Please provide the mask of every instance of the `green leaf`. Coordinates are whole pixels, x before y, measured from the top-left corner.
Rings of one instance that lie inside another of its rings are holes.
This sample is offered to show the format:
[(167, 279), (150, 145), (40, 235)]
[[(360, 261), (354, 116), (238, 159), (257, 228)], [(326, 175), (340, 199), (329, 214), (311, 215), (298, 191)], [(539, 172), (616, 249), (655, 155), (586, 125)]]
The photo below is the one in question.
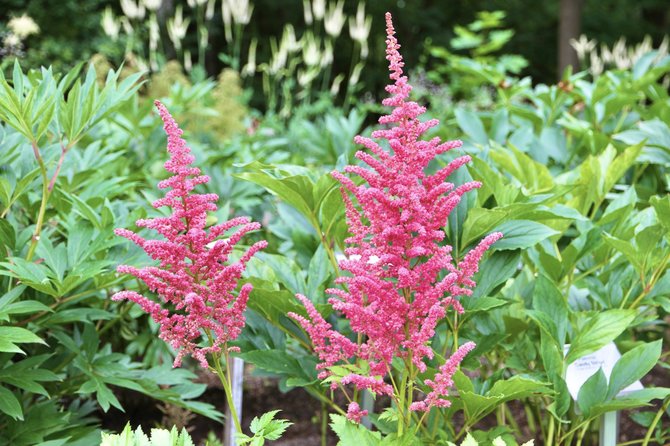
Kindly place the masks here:
[(636, 314), (636, 310), (627, 310), (613, 309), (598, 313), (585, 322), (582, 329), (578, 332), (572, 342), (566, 358), (566, 364), (569, 364), (582, 357), (598, 350), (618, 337), (622, 332), (628, 328), (635, 318)]
[(568, 325), (568, 310), (567, 300), (561, 293), (555, 283), (542, 274), (536, 279), (533, 295), (533, 308), (537, 311), (545, 314), (554, 324), (555, 330), (551, 330), (550, 333), (558, 345), (561, 346), (565, 343), (565, 338)]
[(496, 227), (494, 231), (503, 233), (503, 238), (499, 240), (492, 246), (492, 250), (504, 250), (523, 249), (531, 247), (544, 240), (559, 233), (559, 232), (540, 223), (528, 220), (509, 220)]
[[(612, 188), (633, 164), (642, 151), (645, 142), (643, 141), (628, 147), (613, 160), (607, 168), (605, 176), (605, 183), (603, 191), (605, 193), (609, 192)], [(609, 149), (612, 146), (608, 146)]]
[(666, 194), (664, 197), (654, 196), (650, 198), (650, 204), (653, 206), (656, 213), (659, 221), (664, 227), (666, 231), (670, 231), (670, 194)]
[(253, 438), (260, 438), (273, 441), (279, 439), (283, 434), (287, 428), (293, 424), (287, 420), (282, 419), (278, 420), (273, 419), (280, 410), (273, 410), (263, 414), (260, 418), (255, 416), (250, 423), (250, 431), (255, 434)]
[(484, 145), (488, 143), (488, 136), (480, 119), (474, 112), (461, 108), (456, 108), (454, 112), (456, 119), (458, 125), (467, 136), (470, 139), (476, 144)]
[(476, 300), (482, 297), (491, 296), (495, 289), (504, 283), (517, 272), (521, 255), (519, 250), (509, 250), (507, 251), (496, 251), (487, 256), (482, 262), (478, 272), (473, 279), (477, 284), (471, 297), (463, 300), (464, 305), (469, 300)]
[(660, 357), (662, 345), (662, 340), (658, 340), (653, 342), (643, 344), (634, 348), (622, 355), (622, 356), (613, 367), (607, 393), (607, 400), (615, 397), (620, 391), (641, 378), (652, 369)]
[(496, 381), (492, 388), (487, 392), (487, 396), (497, 396), (504, 397), (506, 401), (515, 399), (519, 399), (538, 394), (548, 393), (549, 389), (546, 383), (529, 378), (520, 376), (515, 376), (509, 379)]
[(0, 351), (4, 352), (25, 353), (15, 344), (26, 343), (39, 343), (47, 345), (42, 339), (30, 331), (20, 327), (0, 326)]
[(0, 299), (0, 314), (11, 304), (22, 295), (26, 288), (23, 284), (13, 288), (3, 295)]
[(293, 294), (298, 293), (306, 295), (307, 291), (307, 286), (305, 282), (305, 271), (291, 258), (284, 256), (265, 253), (261, 252), (256, 257), (272, 269), (281, 283)]
[(0, 385), (0, 410), (11, 417), (15, 420), (23, 420), (23, 410), (21, 404), (14, 394), (8, 389)]
[(0, 269), (0, 275), (5, 275), (19, 279), (21, 283), (42, 292), (56, 297), (57, 293), (48, 276), (49, 270), (45, 265), (29, 262), (22, 258), (18, 257), (11, 257), (8, 263), (2, 262), (0, 265), (5, 269)]
[(474, 208), (469, 211), (466, 219), (463, 225), (463, 229), (461, 245), (464, 248), (479, 241), (485, 234), (489, 233), (509, 215), (507, 211), (496, 209)]
[(110, 406), (112, 406), (122, 411), (123, 412), (124, 410), (120, 403), (109, 387), (105, 385), (102, 381), (97, 381), (96, 394), (96, 398), (101, 407), (105, 413), (109, 410)]
[(72, 203), (76, 212), (82, 216), (86, 220), (93, 224), (97, 229), (102, 230), (102, 225), (100, 221), (99, 213), (97, 212), (83, 200), (75, 195), (63, 192), (66, 196)]
[(0, 249), (3, 251), (0, 251), (0, 259), (4, 259), (7, 254), (12, 252), (15, 248), (16, 242), (16, 235), (14, 227), (5, 219), (0, 219)]
[(331, 421), (330, 426), (339, 438), (338, 446), (350, 446), (354, 445), (359, 446), (378, 446), (381, 441), (381, 434), (378, 432), (372, 432), (360, 424), (356, 424), (346, 419), (344, 416), (335, 414), (330, 415)]
[(581, 387), (578, 395), (577, 402), (582, 412), (587, 416), (589, 416), (592, 407), (603, 402), (606, 398), (607, 390), (607, 379), (601, 367), (597, 372), (592, 375)]
[(302, 378), (312, 382), (316, 382), (316, 361), (314, 361), (314, 370), (305, 370), (299, 361), (285, 351), (279, 350), (257, 350), (240, 354), (240, 357), (246, 361), (251, 363), (263, 370), (285, 376)]
[(4, 178), (0, 178), (0, 204), (4, 205), (0, 210), (3, 210), (10, 207), (11, 202), (11, 186), (9, 182)]
[(307, 276), (307, 296), (315, 296), (323, 284), (327, 281), (330, 276), (330, 272), (332, 267), (329, 260), (323, 245), (319, 245), (312, 258), (310, 261)]
[(670, 388), (664, 388), (658, 387), (656, 388), (652, 388), (644, 389), (628, 393), (623, 396), (596, 405), (591, 408), (590, 413), (593, 418), (607, 412), (631, 409), (649, 405), (649, 402), (655, 399), (664, 399), (670, 396)]
[(490, 310), (496, 308), (509, 304), (509, 302), (505, 300), (491, 297), (487, 297), (471, 298), (467, 297), (460, 301), (467, 314), (470, 314), (478, 312), (485, 312)]
[(492, 388), (484, 395), (480, 395), (470, 391), (459, 390), (459, 396), (464, 406), (464, 412), (468, 423), (471, 424), (476, 422), (493, 411), (496, 407), (505, 402), (529, 397), (533, 395), (550, 393), (551, 391), (547, 384), (530, 378), (519, 376), (515, 376), (507, 380), (500, 380), (496, 381)]
[(501, 170), (513, 176), (522, 186), (527, 192), (532, 194), (550, 191), (554, 186), (554, 181), (553, 177), (546, 166), (533, 159), (528, 155), (516, 148), (509, 143), (509, 149), (496, 145), (495, 149), (489, 152), (493, 161), (500, 166)]
[(242, 166), (247, 171), (235, 175), (235, 177), (258, 184), (263, 187), (268, 191), (296, 209), (304, 216), (311, 221), (314, 215), (313, 208), (313, 184), (307, 176), (301, 175), (286, 176), (279, 178), (268, 172), (271, 170), (279, 170), (275, 166), (267, 165), (258, 162), (255, 162)]

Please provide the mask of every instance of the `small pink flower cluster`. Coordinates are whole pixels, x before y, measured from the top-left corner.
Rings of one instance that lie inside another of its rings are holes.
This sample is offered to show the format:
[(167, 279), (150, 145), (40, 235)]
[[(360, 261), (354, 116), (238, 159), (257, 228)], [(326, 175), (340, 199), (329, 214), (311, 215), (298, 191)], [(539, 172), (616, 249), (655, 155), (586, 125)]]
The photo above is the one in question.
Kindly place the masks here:
[[(461, 146), (461, 141), (440, 142), (439, 138), (420, 140), (421, 135), (439, 123), (435, 118), (424, 122), (417, 119), (427, 110), (415, 102), (408, 101), (411, 88), (403, 74), (403, 64), (390, 16), (387, 12), (387, 58), (393, 83), (385, 88), (391, 94), (381, 104), (393, 108), (391, 113), (379, 119), (380, 124), (391, 127), (372, 132), (372, 137), (387, 141), (390, 152), (370, 138), (356, 136), (355, 142), (367, 148), (372, 154), (360, 151), (355, 156), (370, 167), (347, 166), (344, 172), (357, 175), (365, 181), (360, 186), (339, 171), (332, 174), (342, 184), (348, 225), (352, 235), (347, 240), (346, 259), (340, 262), (341, 269), (351, 274), (337, 279), (337, 283), (346, 285), (346, 289), (328, 289), (331, 305), (349, 320), (351, 329), (362, 336), (363, 342), (357, 343), (334, 331), (304, 296), (297, 296), (307, 309), (310, 320), (295, 314), (291, 314), (310, 335), (320, 360), (321, 379), (329, 375), (328, 368), (339, 362), (355, 357), (368, 362), (370, 369), (369, 377), (353, 374), (340, 381), (383, 394), (392, 394), (393, 388), (384, 381), (394, 357), (407, 358), (421, 372), (426, 370), (425, 360), (434, 358), (430, 342), (439, 321), (444, 318), (449, 307), (464, 312), (456, 297), (470, 295), (475, 284), (472, 280), (483, 254), (502, 234), (494, 233), (487, 236), (458, 263), (451, 256), (451, 246), (444, 244), (444, 226), (463, 194), (482, 185), (473, 181), (456, 187), (446, 179), (457, 169), (469, 161), (470, 156), (460, 156), (430, 176), (425, 171), (429, 163), (438, 155)], [(435, 379), (425, 381), (433, 390), (424, 401), (412, 405), (412, 410), (428, 410), (432, 406), (445, 406), (449, 401), (442, 399), (451, 383), (451, 376), (462, 359), (475, 345), (468, 343), (460, 347), (441, 369)], [(355, 198), (356, 206), (347, 191)], [(359, 412), (350, 408), (353, 415)]]
[[(163, 121), (168, 140), (167, 149), (171, 157), (165, 164), (165, 169), (175, 175), (157, 184), (160, 189), (170, 188), (166, 195), (152, 203), (154, 209), (166, 206), (172, 209), (171, 216), (137, 220), (136, 226), (153, 229), (163, 236), (164, 240), (148, 240), (127, 229), (117, 229), (115, 233), (130, 240), (142, 248), (159, 265), (140, 268), (124, 265), (118, 267), (117, 272), (133, 275), (142, 281), (163, 300), (163, 305), (134, 291), (122, 291), (112, 296), (114, 300), (128, 299), (140, 305), (160, 326), (160, 338), (178, 350), (173, 366), (180, 366), (184, 355), (192, 355), (203, 367), (208, 368), (207, 354), (220, 352), (222, 347), (238, 336), (245, 323), (243, 315), (252, 286), (248, 284), (243, 285), (238, 293), (234, 292), (247, 263), (254, 254), (268, 245), (265, 241), (256, 242), (238, 261), (229, 263), (229, 258), (236, 244), (249, 232), (260, 229), (260, 225), (243, 216), (205, 229), (207, 212), (216, 210), (217, 194), (191, 194), (196, 186), (209, 181), (209, 177), (201, 174), (200, 169), (190, 165), (195, 160), (182, 136), (182, 131), (162, 103), (156, 100), (155, 104)], [(239, 227), (230, 237), (221, 239), (224, 234), (235, 227)]]

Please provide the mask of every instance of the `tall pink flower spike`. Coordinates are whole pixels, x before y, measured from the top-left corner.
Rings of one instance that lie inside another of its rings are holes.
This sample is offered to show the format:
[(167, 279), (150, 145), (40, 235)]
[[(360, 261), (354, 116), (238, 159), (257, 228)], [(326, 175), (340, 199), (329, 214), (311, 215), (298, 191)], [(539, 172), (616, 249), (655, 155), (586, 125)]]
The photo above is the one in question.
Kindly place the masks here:
[[(463, 194), (482, 185), (478, 182), (468, 182), (457, 187), (445, 180), (458, 168), (471, 160), (467, 155), (458, 157), (432, 175), (425, 174), (425, 169), (436, 156), (462, 145), (460, 141), (440, 142), (439, 138), (419, 140), (425, 132), (439, 123), (435, 118), (422, 122), (418, 119), (427, 109), (408, 99), (412, 88), (403, 74), (403, 64), (390, 13), (386, 13), (387, 45), (386, 54), (393, 83), (385, 87), (390, 96), (382, 101), (383, 105), (393, 108), (391, 113), (378, 119), (386, 128), (372, 132), (372, 138), (386, 140), (391, 150), (386, 150), (372, 139), (357, 135), (354, 141), (372, 152), (358, 151), (355, 156), (370, 167), (346, 166), (344, 172), (361, 176), (365, 184), (358, 186), (349, 178), (338, 171), (331, 173), (342, 185), (347, 221), (351, 235), (347, 240), (346, 259), (340, 262), (340, 268), (351, 274), (337, 279), (336, 283), (345, 284), (347, 289), (328, 289), (330, 304), (347, 318), (353, 331), (362, 335), (363, 343), (359, 345), (338, 333), (322, 318), (307, 298), (298, 296), (307, 309), (310, 320), (295, 314), (291, 314), (309, 334), (321, 361), (318, 367), (321, 379), (329, 376), (329, 367), (355, 356), (370, 364), (370, 376), (351, 374), (340, 381), (381, 394), (392, 394), (393, 388), (384, 381), (394, 357), (409, 358), (420, 371), (426, 371), (425, 360), (434, 358), (430, 342), (436, 326), (451, 306), (460, 314), (464, 311), (456, 297), (470, 295), (475, 284), (472, 278), (484, 253), (503, 234), (493, 233), (486, 237), (457, 264), (451, 256), (452, 246), (441, 244), (446, 236), (443, 229), (450, 213), (458, 204)], [(424, 401), (413, 403), (410, 409), (426, 411), (431, 407), (449, 405), (443, 398), (452, 382), (451, 377), (465, 355), (475, 347), (471, 341), (461, 346), (440, 370), (434, 380), (427, 380), (426, 385), (433, 389)], [(351, 406), (349, 419), (360, 419), (360, 409)]]
[[(117, 269), (118, 273), (130, 274), (143, 281), (160, 299), (160, 303), (133, 291), (122, 291), (112, 296), (113, 301), (127, 299), (139, 304), (160, 326), (160, 337), (178, 351), (173, 366), (179, 367), (184, 356), (190, 355), (204, 367), (208, 367), (207, 354), (220, 352), (223, 345), (237, 338), (245, 323), (243, 315), (252, 286), (246, 283), (236, 294), (236, 288), (247, 263), (254, 254), (268, 245), (266, 241), (256, 242), (238, 261), (229, 263), (229, 257), (235, 246), (248, 232), (260, 229), (260, 223), (251, 222), (247, 217), (238, 217), (205, 230), (207, 212), (216, 210), (217, 195), (191, 193), (196, 186), (208, 182), (210, 177), (201, 174), (200, 168), (190, 166), (194, 159), (185, 141), (181, 138), (182, 132), (164, 105), (155, 100), (156, 106), (163, 121), (168, 140), (167, 149), (171, 158), (163, 165), (173, 176), (157, 184), (160, 189), (171, 189), (161, 198), (152, 203), (154, 208), (167, 207), (172, 209), (171, 216), (137, 220), (135, 225), (152, 229), (162, 235), (165, 240), (149, 240), (127, 229), (116, 229), (115, 233), (130, 240), (142, 248), (159, 265), (140, 268), (121, 264)], [(228, 230), (239, 227), (229, 238), (221, 238)]]

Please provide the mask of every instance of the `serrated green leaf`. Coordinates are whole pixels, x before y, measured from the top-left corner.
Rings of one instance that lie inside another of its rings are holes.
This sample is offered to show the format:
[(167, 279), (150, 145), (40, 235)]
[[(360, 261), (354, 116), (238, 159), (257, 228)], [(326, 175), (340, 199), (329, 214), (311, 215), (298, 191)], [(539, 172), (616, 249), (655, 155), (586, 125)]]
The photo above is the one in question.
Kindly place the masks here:
[(373, 432), (364, 427), (359, 424), (352, 423), (343, 416), (335, 414), (330, 415), (331, 421), (330, 426), (339, 438), (338, 446), (348, 446), (352, 445), (361, 446), (378, 446), (381, 441), (381, 434), (378, 432)]

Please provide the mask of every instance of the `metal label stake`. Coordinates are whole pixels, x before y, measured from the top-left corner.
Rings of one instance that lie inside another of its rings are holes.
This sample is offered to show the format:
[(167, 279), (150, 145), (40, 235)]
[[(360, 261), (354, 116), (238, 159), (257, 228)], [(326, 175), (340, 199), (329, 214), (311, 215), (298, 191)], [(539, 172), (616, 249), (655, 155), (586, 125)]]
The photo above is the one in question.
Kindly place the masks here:
[[(231, 364), (227, 365), (231, 368), (231, 391), (232, 393), (231, 398), (240, 422), (242, 422), (242, 406), (243, 388), (244, 362), (242, 359), (235, 357), (231, 357)], [(234, 423), (233, 423), (230, 409), (227, 404), (225, 413), (226, 419), (224, 430), (224, 446), (236, 446), (236, 434), (237, 434)]]
[(600, 417), (599, 441), (599, 446), (613, 446), (617, 445), (619, 425), (619, 412), (607, 412)]

